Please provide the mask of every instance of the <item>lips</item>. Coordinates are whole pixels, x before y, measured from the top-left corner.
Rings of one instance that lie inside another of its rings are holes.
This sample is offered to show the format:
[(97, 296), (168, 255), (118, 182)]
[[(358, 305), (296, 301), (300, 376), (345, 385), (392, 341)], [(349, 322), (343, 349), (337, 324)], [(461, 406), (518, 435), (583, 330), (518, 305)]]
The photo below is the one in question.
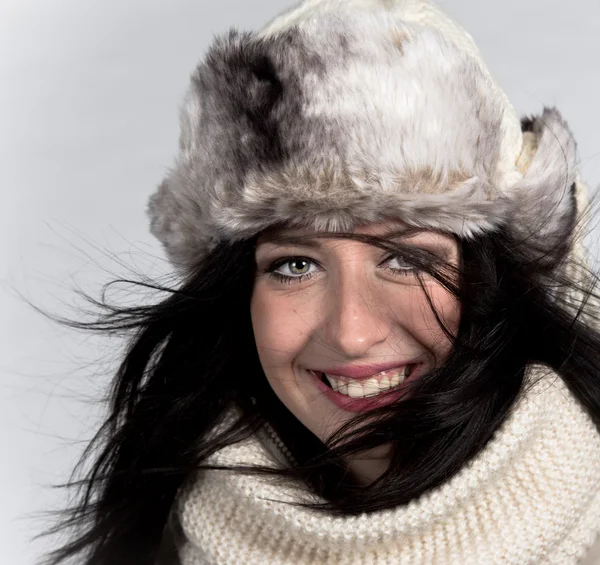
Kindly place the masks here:
[[(340, 377), (336, 377), (324, 373), (320, 373), (323, 382), (337, 391), (345, 388), (347, 393), (353, 396), (361, 390), (369, 394), (382, 391), (396, 386), (409, 377), (414, 369), (415, 365), (405, 365), (404, 367), (381, 372), (374, 375), (367, 379), (357, 379)], [(351, 388), (355, 393), (349, 393)]]
[(397, 401), (401, 399), (410, 397), (410, 390), (406, 389), (405, 383), (412, 378), (416, 377), (415, 373), (421, 373), (423, 367), (418, 367), (404, 382), (382, 394), (374, 396), (361, 398), (353, 398), (336, 391), (322, 381), (318, 373), (311, 370), (309, 372), (312, 376), (314, 382), (317, 389), (336, 406), (350, 412), (358, 412), (369, 411), (379, 407), (384, 406)]

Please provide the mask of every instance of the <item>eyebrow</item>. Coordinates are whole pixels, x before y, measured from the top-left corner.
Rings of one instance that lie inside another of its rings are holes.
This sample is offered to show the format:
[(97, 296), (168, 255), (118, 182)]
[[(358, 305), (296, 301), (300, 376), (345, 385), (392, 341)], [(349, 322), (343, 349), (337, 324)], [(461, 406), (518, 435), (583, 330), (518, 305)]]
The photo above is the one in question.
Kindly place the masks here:
[[(269, 243), (282, 245), (299, 246), (303, 246), (311, 248), (318, 248), (322, 247), (321, 238), (313, 237), (309, 235), (291, 235), (281, 231), (266, 232), (262, 235), (258, 244)], [(413, 237), (427, 230), (420, 228), (408, 227), (402, 228), (393, 228), (377, 236), (390, 239), (409, 238)]]

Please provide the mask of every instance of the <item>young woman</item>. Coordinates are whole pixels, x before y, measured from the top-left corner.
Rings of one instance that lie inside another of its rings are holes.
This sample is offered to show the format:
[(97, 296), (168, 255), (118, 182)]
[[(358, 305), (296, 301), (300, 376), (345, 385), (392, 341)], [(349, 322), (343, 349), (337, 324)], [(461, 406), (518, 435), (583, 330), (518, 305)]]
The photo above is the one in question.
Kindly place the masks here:
[(180, 563), (184, 565), (435, 564), (594, 564), (600, 525), (600, 344), (594, 275), (587, 269), (580, 241), (589, 207), (577, 170), (576, 146), (567, 124), (555, 108), (522, 122), (488, 73), (471, 38), (433, 4), (422, 0), (309, 0), (274, 20), (259, 33), (230, 33), (217, 39), (194, 73), (181, 113), (180, 155), (150, 202), (151, 227), (182, 279), (166, 300), (153, 306), (110, 310), (92, 329), (135, 331), (110, 392), (110, 415), (87, 452), (92, 465), (81, 483), (78, 503), (60, 527), (74, 528), (73, 537), (47, 561), (56, 565), (71, 558), (86, 565)]

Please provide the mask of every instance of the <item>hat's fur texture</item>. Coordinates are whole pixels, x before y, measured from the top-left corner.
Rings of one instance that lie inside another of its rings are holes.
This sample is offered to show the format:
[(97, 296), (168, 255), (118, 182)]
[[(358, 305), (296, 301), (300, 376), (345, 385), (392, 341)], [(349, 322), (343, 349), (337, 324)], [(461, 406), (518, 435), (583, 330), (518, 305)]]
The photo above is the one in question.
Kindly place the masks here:
[(399, 219), (412, 226), (449, 232), (465, 239), (503, 225), (545, 249), (568, 239), (576, 216), (572, 192), (577, 170), (576, 146), (570, 130), (556, 109), (546, 109), (542, 115), (526, 123), (536, 147), (529, 156), (526, 167), (516, 162), (507, 168), (503, 152), (505, 105), (480, 64), (434, 29), (395, 20), (384, 10), (359, 11), (315, 16), (268, 37), (234, 31), (216, 39), (203, 62), (196, 68), (181, 113), (180, 155), (148, 205), (152, 232), (163, 244), (171, 261), (184, 272), (196, 265), (217, 242), (248, 238), (273, 225), (295, 226), (321, 230), (343, 231), (365, 223)]

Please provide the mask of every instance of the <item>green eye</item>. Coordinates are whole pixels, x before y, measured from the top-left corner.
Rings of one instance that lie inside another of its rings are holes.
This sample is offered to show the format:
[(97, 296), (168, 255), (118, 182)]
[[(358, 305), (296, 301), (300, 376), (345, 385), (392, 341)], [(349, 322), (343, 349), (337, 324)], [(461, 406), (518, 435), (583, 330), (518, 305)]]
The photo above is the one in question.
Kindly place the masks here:
[(319, 271), (318, 267), (316, 263), (308, 258), (300, 257), (286, 257), (274, 262), (266, 271), (273, 277), (279, 281), (288, 283), (304, 281), (311, 277)]
[(299, 275), (306, 274), (310, 267), (310, 262), (304, 259), (296, 259), (288, 262), (289, 268), (290, 273), (294, 275)]
[[(394, 272), (403, 273), (409, 273), (415, 271), (415, 267), (398, 257), (392, 257), (387, 261), (388, 265), (388, 268)], [(388, 264), (396, 262), (396, 266), (391, 266)]]

